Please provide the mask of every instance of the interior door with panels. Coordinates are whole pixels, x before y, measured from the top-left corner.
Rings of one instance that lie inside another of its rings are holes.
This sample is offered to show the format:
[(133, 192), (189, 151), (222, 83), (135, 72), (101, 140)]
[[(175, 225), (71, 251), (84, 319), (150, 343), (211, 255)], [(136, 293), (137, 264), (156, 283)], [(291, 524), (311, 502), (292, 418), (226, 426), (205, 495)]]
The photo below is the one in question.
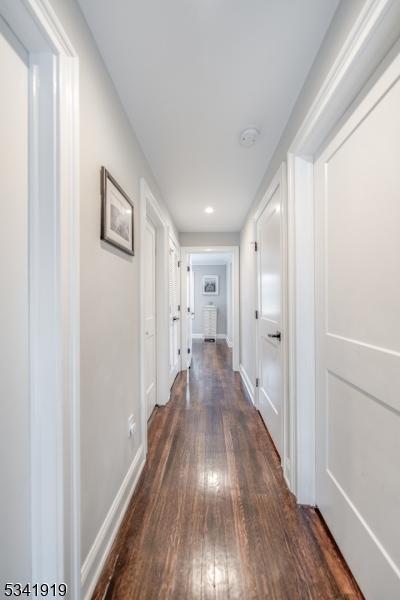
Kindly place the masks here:
[(180, 272), (179, 251), (172, 239), (170, 239), (169, 246), (169, 307), (170, 329), (170, 385), (172, 385), (179, 370), (180, 360)]
[(283, 454), (284, 387), (284, 375), (282, 335), (283, 305), (283, 274), (284, 270), (283, 249), (283, 231), (282, 218), (283, 212), (282, 167), (273, 181), (266, 197), (266, 204), (256, 222), (256, 232), (258, 248), (257, 255), (258, 302), (257, 353), (259, 387), (258, 396), (258, 408), (269, 431), (281, 458)]
[(156, 287), (155, 264), (156, 238), (156, 231), (154, 226), (151, 221), (147, 218), (145, 233), (145, 257), (146, 262), (144, 274), (145, 298), (144, 308), (145, 320), (145, 391), (147, 411), (147, 416), (150, 416), (157, 402), (157, 394), (156, 349)]
[(186, 303), (187, 307), (186, 346), (183, 350), (186, 358), (184, 360), (185, 368), (190, 368), (192, 360), (192, 332), (193, 328), (194, 306), (194, 280), (191, 255), (188, 255), (186, 270)]
[(367, 599), (394, 600), (400, 597), (400, 239), (400, 59), (399, 55), (365, 97), (322, 153), (315, 165), (316, 245), (317, 269), (317, 504)]

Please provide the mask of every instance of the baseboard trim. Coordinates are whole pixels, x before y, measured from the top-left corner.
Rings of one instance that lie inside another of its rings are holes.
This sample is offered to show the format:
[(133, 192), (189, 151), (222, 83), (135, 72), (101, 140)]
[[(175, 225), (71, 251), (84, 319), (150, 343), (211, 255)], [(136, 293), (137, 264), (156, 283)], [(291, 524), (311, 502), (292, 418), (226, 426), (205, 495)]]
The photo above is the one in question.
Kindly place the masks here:
[(83, 564), (81, 571), (81, 580), (82, 598), (85, 600), (90, 600), (116, 536), (132, 495), (135, 489), (144, 466), (146, 458), (143, 455), (143, 446), (140, 446), (116, 496), (89, 552)]
[[(197, 334), (192, 334), (192, 339), (204, 339), (204, 336), (205, 335), (196, 333)], [(227, 335), (225, 334), (217, 334), (217, 339), (223, 339), (227, 340)]]
[(254, 405), (255, 404), (254, 395), (254, 388), (248, 375), (245, 369), (241, 363), (240, 365), (240, 374), (245, 387), (248, 393), (253, 404)]

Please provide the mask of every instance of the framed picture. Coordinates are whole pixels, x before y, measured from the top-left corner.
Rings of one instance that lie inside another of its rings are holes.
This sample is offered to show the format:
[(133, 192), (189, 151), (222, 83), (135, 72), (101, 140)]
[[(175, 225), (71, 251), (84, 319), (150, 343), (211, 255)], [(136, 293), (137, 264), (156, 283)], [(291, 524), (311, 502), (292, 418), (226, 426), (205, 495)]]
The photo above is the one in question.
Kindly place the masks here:
[(218, 295), (219, 293), (219, 276), (215, 275), (205, 275), (203, 277), (202, 290), (202, 294), (205, 295)]
[(109, 243), (118, 248), (127, 254), (134, 255), (134, 207), (132, 202), (127, 195), (107, 170), (104, 166), (101, 170), (101, 199), (102, 203), (101, 214), (101, 239)]

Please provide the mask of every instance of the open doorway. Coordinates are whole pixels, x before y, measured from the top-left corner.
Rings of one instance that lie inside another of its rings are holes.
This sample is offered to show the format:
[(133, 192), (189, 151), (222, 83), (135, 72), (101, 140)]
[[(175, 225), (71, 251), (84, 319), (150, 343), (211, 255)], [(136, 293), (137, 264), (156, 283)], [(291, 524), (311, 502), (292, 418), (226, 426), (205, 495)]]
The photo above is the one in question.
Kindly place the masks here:
[(232, 369), (238, 372), (239, 368), (239, 255), (237, 247), (185, 247), (181, 249), (182, 269), (181, 287), (182, 315), (182, 369), (190, 368), (193, 354), (193, 344), (225, 344), (231, 353)]

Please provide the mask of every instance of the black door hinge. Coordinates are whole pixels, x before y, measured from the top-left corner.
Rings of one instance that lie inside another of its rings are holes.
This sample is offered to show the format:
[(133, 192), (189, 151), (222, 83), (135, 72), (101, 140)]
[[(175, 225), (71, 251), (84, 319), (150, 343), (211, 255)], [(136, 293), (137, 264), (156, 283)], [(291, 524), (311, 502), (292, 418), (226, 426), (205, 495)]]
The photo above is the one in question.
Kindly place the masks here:
[(254, 243), (254, 249), (256, 253), (258, 250), (258, 243), (256, 240)]
[(181, 353), (181, 351), (179, 348), (178, 350), (178, 355), (182, 354)]
[(178, 266), (178, 267), (179, 269), (181, 265), (181, 261), (179, 259), (177, 264)]
[(190, 266), (187, 266), (187, 271), (190, 272)]
[(190, 307), (188, 305), (187, 310), (187, 312), (190, 313), (191, 311)]
[(191, 349), (189, 347), (187, 350), (188, 355), (189, 354), (191, 353)]
[(255, 311), (255, 319), (258, 319), (259, 318), (259, 314), (257, 308)]
[(181, 308), (179, 304), (177, 307), (177, 311), (180, 312)]
[(256, 378), (256, 380), (255, 385), (257, 389), (259, 386), (259, 378)]

